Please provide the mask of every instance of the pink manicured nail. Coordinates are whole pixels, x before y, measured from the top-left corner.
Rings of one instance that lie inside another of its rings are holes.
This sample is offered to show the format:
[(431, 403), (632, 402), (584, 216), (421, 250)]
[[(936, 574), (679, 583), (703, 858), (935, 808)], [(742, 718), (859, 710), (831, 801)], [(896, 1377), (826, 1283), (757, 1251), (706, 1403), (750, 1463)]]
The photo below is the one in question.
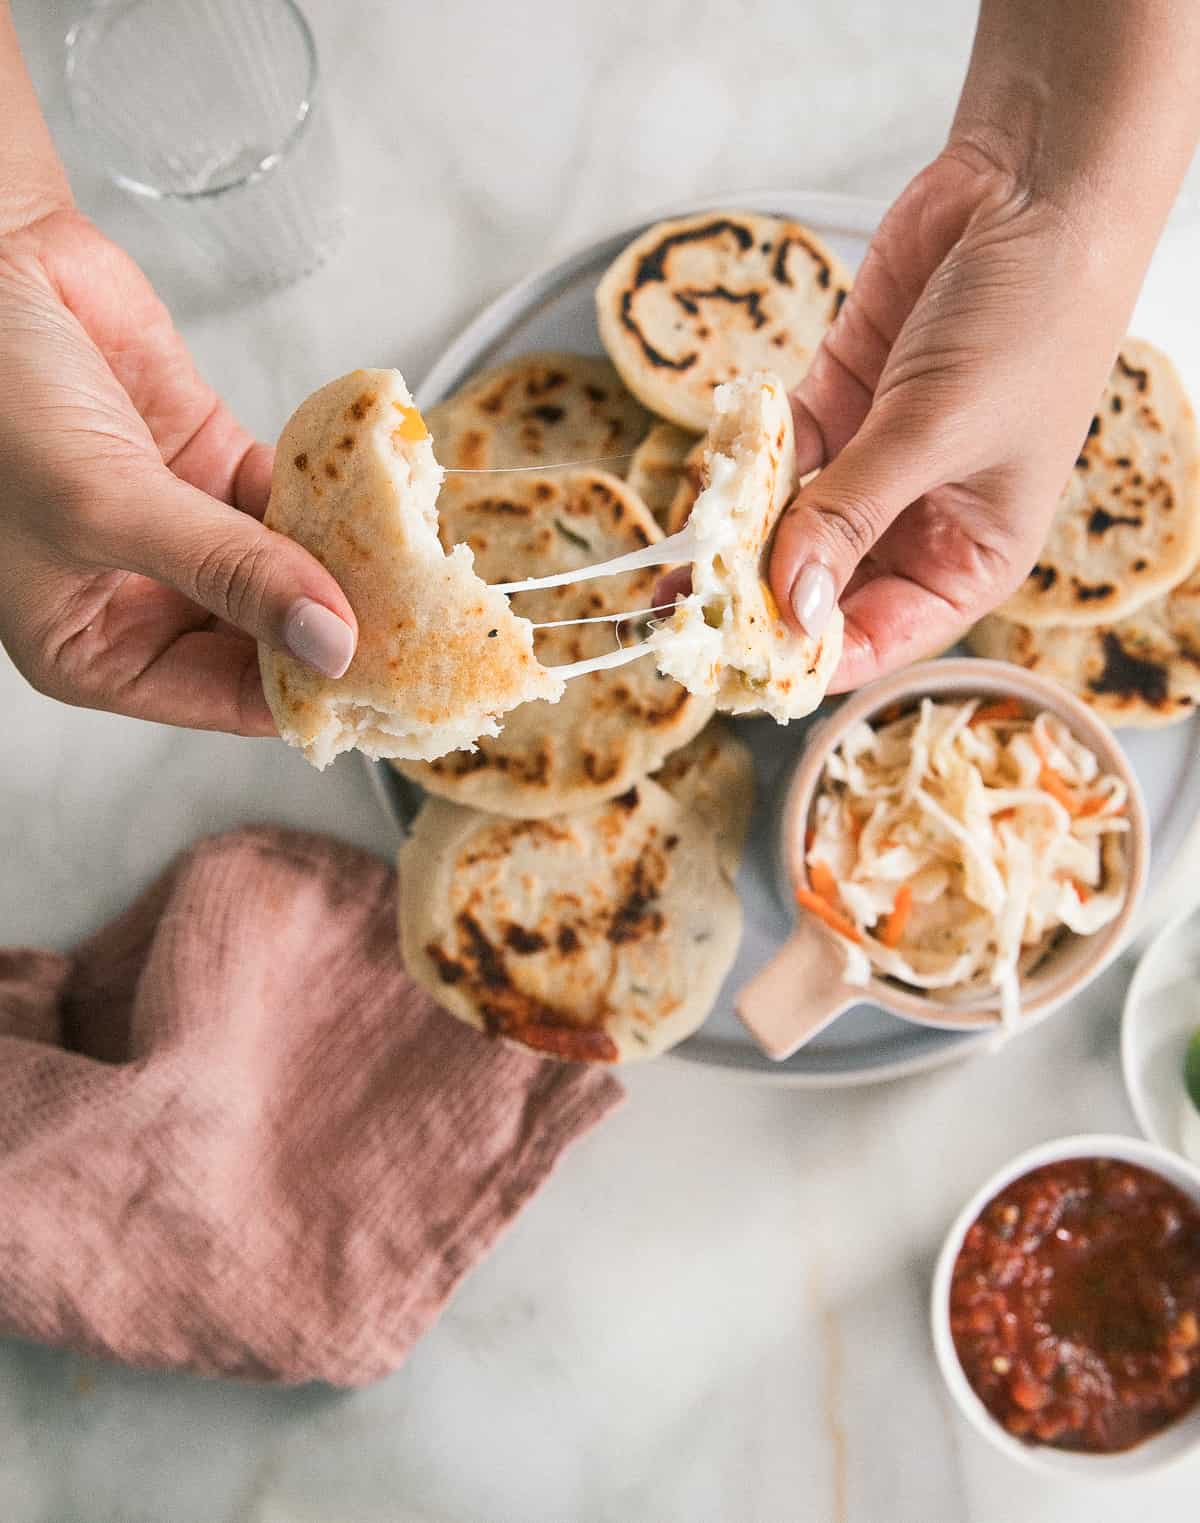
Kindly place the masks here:
[(819, 639), (827, 628), (835, 603), (835, 589), (832, 576), (828, 568), (818, 562), (809, 562), (802, 568), (793, 585), (791, 593), (791, 606), (796, 620), (811, 639)]
[(344, 621), (323, 605), (309, 598), (299, 598), (290, 606), (284, 625), (283, 636), (287, 649), (299, 660), (332, 678), (340, 678), (349, 666), (354, 654), (356, 642), (354, 633)]

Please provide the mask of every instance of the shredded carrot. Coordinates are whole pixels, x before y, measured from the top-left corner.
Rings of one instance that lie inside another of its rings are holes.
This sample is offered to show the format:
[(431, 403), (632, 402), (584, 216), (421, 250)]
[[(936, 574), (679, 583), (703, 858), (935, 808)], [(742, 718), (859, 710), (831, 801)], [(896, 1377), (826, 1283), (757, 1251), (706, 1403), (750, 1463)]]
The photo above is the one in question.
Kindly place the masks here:
[(1080, 811), (1079, 803), (1061, 776), (1050, 765), (1043, 765), (1038, 780), (1038, 786), (1056, 800), (1073, 816), (1078, 815)]
[(1018, 699), (1011, 697), (983, 705), (975, 711), (968, 724), (972, 727), (986, 723), (991, 723), (1018, 720), (1024, 716), (1023, 706)]
[(429, 434), (428, 428), (421, 414), (416, 407), (409, 407), (393, 401), (392, 405), (401, 416), (401, 422), (392, 433), (405, 441), (418, 441), (428, 438)]
[(879, 939), (885, 947), (894, 948), (899, 944), (912, 912), (913, 894), (911, 886), (906, 883), (899, 887), (890, 913), (885, 919), (879, 931)]
[[(1101, 794), (1092, 796), (1084, 800), (1077, 810), (1077, 814), (1081, 817), (1093, 816), (1103, 811), (1110, 800), (1110, 795)], [(1119, 814), (1124, 811), (1114, 811)]]
[(1070, 886), (1080, 902), (1085, 904), (1090, 898), (1093, 891), (1090, 886), (1069, 872), (1060, 870), (1054, 875), (1057, 882)]
[(818, 894), (807, 888), (800, 887), (795, 890), (798, 903), (836, 932), (854, 943), (861, 944), (862, 937), (856, 926)]
[(991, 815), (993, 824), (1007, 821), (1013, 819), (1017, 813), (1016, 807), (1000, 809)]
[(809, 864), (809, 877), (814, 891), (823, 899), (835, 906), (839, 896), (836, 880), (828, 864), (819, 859)]

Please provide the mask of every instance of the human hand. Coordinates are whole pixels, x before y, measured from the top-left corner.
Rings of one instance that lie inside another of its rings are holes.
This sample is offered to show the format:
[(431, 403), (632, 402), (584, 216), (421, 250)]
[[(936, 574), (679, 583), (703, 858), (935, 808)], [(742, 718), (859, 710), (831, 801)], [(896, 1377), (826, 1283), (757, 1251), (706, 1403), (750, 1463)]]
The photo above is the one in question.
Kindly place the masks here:
[(1036, 559), (1121, 339), (1141, 276), (1140, 251), (1097, 238), (1051, 201), (1024, 193), (1010, 174), (973, 146), (950, 147), (907, 187), (877, 231), (850, 295), (794, 397), (799, 473), (825, 468), (796, 498), (779, 524), (769, 568), (773, 591), (796, 625), (817, 636), (837, 600), (845, 616), (845, 648), (832, 688), (849, 689), (949, 645), (1018, 586)]
[(0, 640), (26, 678), (42, 692), (69, 702), (173, 724), (259, 736), (275, 733), (258, 675), (257, 640), (285, 649), (330, 675), (340, 675), (351, 659), (357, 634), (355, 616), (336, 582), (305, 549), (263, 527), (272, 451), (254, 441), (197, 373), (169, 315), (135, 264), (79, 214), (62, 208), (0, 237)]

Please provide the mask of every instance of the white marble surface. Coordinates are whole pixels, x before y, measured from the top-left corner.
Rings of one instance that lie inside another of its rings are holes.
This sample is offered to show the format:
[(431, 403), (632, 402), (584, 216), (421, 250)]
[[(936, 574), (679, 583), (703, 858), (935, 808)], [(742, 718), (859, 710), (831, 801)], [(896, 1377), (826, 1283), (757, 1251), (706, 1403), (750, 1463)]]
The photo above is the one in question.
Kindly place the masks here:
[[(579, 1148), (398, 1374), (363, 1394), (280, 1393), (138, 1375), (23, 1346), (0, 1344), (0, 1517), (7, 1523), (948, 1523), (1181, 1523), (1196, 1516), (1200, 1461), (1135, 1487), (1069, 1488), (1014, 1469), (956, 1419), (939, 1384), (926, 1333), (927, 1276), (942, 1232), (962, 1199), (1003, 1159), (1037, 1140), (1081, 1129), (1134, 1130), (1118, 1077), (1117, 1018), (1126, 972), (1115, 970), (1072, 1011), (990, 1059), (877, 1090), (820, 1094), (772, 1091), (665, 1062), (630, 1076), (628, 1106)], [(153, 270), (207, 371), (256, 429), (269, 436), (305, 391), (354, 364), (397, 363), (415, 380), (480, 302), (533, 264), (661, 201), (773, 182), (888, 196), (937, 148), (961, 77), (974, 10), (965, 0), (797, 6), (793, 0), (509, 4), (304, 0), (318, 33), (348, 174), (352, 218), (345, 248), (316, 278), (268, 300), (228, 302), (182, 278), (141, 216), (84, 170), (65, 132), (58, 76), (62, 35), (79, 4), (16, 0), (17, 21), (86, 207)], [(0, 941), (66, 945), (123, 905), (178, 848), (202, 831), (267, 817), (324, 829), (368, 846), (381, 838), (375, 803), (352, 759), (321, 778), (280, 746), (187, 734), (63, 708), (31, 693), (0, 657)], [(1175, 323), (1194, 326), (1194, 189), (1168, 255), (1180, 271)]]

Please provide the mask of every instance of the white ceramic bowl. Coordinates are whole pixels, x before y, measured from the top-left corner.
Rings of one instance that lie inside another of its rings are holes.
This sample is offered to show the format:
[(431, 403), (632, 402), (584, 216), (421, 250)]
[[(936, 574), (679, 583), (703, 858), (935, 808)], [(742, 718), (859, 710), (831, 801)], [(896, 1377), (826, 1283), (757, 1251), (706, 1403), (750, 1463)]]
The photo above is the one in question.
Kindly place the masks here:
[(1200, 1026), (1200, 906), (1185, 910), (1158, 933), (1142, 956), (1126, 994), (1121, 1033), (1121, 1059), (1127, 1094), (1141, 1130), (1152, 1142), (1176, 1152), (1182, 1152), (1182, 1123), (1185, 1095), (1183, 1071), (1186, 1048), (1194, 1031)]
[(1114, 1454), (1097, 1454), (1060, 1450), (1048, 1445), (1030, 1445), (1009, 1434), (994, 1418), (972, 1388), (959, 1361), (950, 1329), (949, 1296), (953, 1269), (967, 1231), (988, 1203), (1007, 1185), (1039, 1166), (1069, 1159), (1107, 1157), (1139, 1165), (1169, 1181), (1200, 1206), (1200, 1170), (1174, 1154), (1141, 1139), (1114, 1135), (1077, 1135), (1041, 1144), (1017, 1156), (986, 1182), (966, 1204), (950, 1228), (940, 1253), (932, 1283), (931, 1318), (934, 1348), (941, 1372), (961, 1413), (989, 1442), (1013, 1459), (1030, 1468), (1059, 1476), (1105, 1481), (1152, 1473), (1200, 1449), (1200, 1405), (1169, 1426), (1130, 1450)]

